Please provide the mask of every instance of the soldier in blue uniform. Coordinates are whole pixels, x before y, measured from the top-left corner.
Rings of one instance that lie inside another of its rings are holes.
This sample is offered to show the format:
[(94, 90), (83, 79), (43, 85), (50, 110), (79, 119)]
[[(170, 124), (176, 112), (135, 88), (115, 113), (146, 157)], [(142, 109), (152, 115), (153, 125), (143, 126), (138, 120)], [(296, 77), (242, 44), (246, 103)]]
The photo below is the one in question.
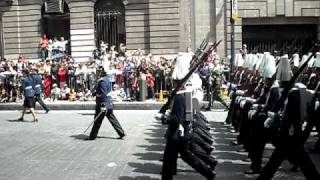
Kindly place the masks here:
[[(180, 91), (174, 98), (174, 100), (169, 120), (168, 121), (168, 128), (166, 132), (166, 146), (164, 152), (163, 158), (162, 175), (161, 180), (172, 180), (174, 175), (176, 174), (176, 167), (178, 155), (180, 153), (182, 161), (183, 160), (208, 180), (213, 180), (215, 177), (215, 173), (212, 168), (214, 168), (217, 163), (213, 160), (209, 159), (205, 152), (203, 152), (202, 148), (198, 146), (193, 146), (196, 144), (191, 144), (192, 134), (192, 130), (190, 134), (190, 122), (192, 127), (192, 122), (186, 120), (186, 98), (184, 93)], [(211, 165), (211, 169), (207, 166), (206, 162), (210, 164), (207, 165)], [(176, 79), (174, 83), (175, 85), (178, 83)]]
[(93, 94), (96, 95), (96, 98), (95, 119), (94, 126), (93, 124), (92, 130), (88, 139), (89, 140), (93, 140), (96, 138), (101, 125), (104, 118), (106, 116), (111, 124), (118, 134), (119, 135), (119, 139), (122, 139), (125, 135), (124, 131), (121, 126), (117, 119), (113, 113), (113, 104), (111, 96), (109, 94), (111, 90), (111, 83), (105, 71), (104, 72), (103, 68), (100, 77), (102, 77), (98, 80), (96, 88), (96, 92)]
[(31, 112), (33, 117), (33, 121), (35, 122), (39, 121), (38, 120), (35, 113), (34, 108), (34, 93), (35, 95), (34, 88), (34, 82), (32, 77), (28, 69), (24, 71), (24, 77), (22, 80), (21, 84), (23, 93), (25, 98), (24, 99), (24, 105), (23, 103), (24, 108), (21, 116), (18, 120), (23, 121), (24, 115), (27, 108), (29, 108)]
[(43, 101), (41, 97), (43, 87), (42, 80), (41, 76), (38, 74), (38, 70), (36, 69), (34, 69), (33, 74), (34, 86), (35, 95), (34, 97), (35, 103), (38, 102), (43, 108), (48, 114), (49, 110), (45, 103)]

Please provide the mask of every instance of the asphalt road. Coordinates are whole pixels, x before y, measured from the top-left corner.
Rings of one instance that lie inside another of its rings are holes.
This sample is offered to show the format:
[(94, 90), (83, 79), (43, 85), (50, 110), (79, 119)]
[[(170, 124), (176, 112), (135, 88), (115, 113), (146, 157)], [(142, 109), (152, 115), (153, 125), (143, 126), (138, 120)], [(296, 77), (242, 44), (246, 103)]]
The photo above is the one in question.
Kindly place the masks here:
[[(153, 118), (156, 111), (138, 110), (129, 111), (123, 110), (114, 111), (127, 135), (124, 140), (117, 140), (117, 135), (107, 120), (105, 120), (95, 141), (84, 141), (88, 134), (83, 134), (83, 132), (93, 119), (93, 111), (52, 111), (48, 114), (39, 114), (39, 123), (31, 123), (32, 118), (30, 114), (25, 115), (25, 122), (16, 122), (21, 113), (17, 111), (0, 111), (0, 180), (14, 180), (18, 179), (39, 180), (124, 180), (153, 180), (160, 179), (161, 160), (165, 142), (163, 136), (166, 127)], [(219, 163), (216, 170), (218, 180), (231, 180), (254, 179), (256, 176), (246, 176), (242, 173), (249, 168), (249, 164), (241, 160), (247, 158), (246, 153), (237, 152), (238, 147), (230, 146), (230, 141), (234, 140), (236, 134), (230, 133), (230, 128), (221, 124), (226, 116), (226, 112), (221, 111), (217, 112), (204, 112), (213, 128), (212, 133), (215, 137), (215, 150), (212, 155), (218, 159)], [(178, 174), (174, 179), (181, 180), (200, 180), (205, 179), (179, 159), (178, 166)], [(301, 172), (293, 173), (289, 171), (290, 166), (285, 161), (274, 179), (304, 179)], [(264, 157), (269, 156), (273, 148), (268, 146)]]

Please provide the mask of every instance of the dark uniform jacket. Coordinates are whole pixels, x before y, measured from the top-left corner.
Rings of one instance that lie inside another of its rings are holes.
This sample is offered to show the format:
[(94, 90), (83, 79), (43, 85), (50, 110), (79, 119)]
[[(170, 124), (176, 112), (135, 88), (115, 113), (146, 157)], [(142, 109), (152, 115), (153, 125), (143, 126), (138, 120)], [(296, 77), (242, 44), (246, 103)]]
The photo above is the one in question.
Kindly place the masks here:
[(34, 82), (32, 77), (30, 76), (26, 76), (28, 77), (23, 78), (21, 84), (23, 91), (25, 97), (33, 97), (35, 93), (34, 90)]
[(34, 83), (34, 87), (35, 95), (40, 95), (42, 92), (42, 77), (41, 79), (40, 75), (34, 75), (32, 76)]
[(96, 103), (100, 105), (104, 106), (108, 109), (113, 109), (113, 102), (111, 96), (109, 94), (111, 90), (111, 83), (109, 79), (110, 78), (104, 77), (98, 81), (98, 84), (96, 90)]

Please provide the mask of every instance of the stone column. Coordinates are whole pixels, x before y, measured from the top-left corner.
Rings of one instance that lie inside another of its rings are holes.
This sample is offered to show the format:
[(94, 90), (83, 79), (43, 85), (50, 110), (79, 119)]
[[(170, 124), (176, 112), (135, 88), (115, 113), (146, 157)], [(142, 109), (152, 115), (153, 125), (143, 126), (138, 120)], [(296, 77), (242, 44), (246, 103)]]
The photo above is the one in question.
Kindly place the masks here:
[(187, 48), (192, 46), (191, 43), (191, 33), (192, 9), (192, 0), (185, 0), (179, 2), (179, 11), (180, 9), (179, 18), (180, 20), (179, 25), (180, 29), (179, 44), (179, 51), (186, 51)]
[(94, 20), (94, 2), (90, 1), (83, 0), (81, 1), (72, 1), (69, 3), (70, 13), (70, 22), (71, 54), (74, 59), (78, 62), (88, 61), (92, 57), (92, 53), (95, 47), (95, 43)]

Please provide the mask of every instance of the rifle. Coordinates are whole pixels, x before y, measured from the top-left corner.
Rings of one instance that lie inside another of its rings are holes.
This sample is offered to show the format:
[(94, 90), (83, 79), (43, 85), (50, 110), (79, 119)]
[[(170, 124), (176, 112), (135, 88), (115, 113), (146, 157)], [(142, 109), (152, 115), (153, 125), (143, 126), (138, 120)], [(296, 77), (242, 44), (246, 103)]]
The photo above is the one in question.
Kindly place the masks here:
[(192, 59), (192, 66), (189, 71), (182, 80), (179, 81), (179, 82), (168, 98), (167, 102), (162, 106), (159, 112), (159, 113), (164, 114), (169, 107), (175, 96), (180, 89), (187, 81), (190, 77), (195, 71), (208, 57), (211, 53), (211, 52), (215, 50), (217, 46), (221, 43), (222, 40), (219, 41), (214, 43), (208, 50), (204, 51), (206, 48), (208, 44), (208, 40), (205, 39), (200, 46), (200, 47), (195, 54)]
[(319, 41), (318, 43), (315, 43), (313, 47), (311, 49), (312, 53), (308, 58), (298, 70), (290, 80), (286, 87), (284, 89), (279, 99), (276, 103), (272, 108), (271, 111), (276, 113), (277, 112), (280, 110), (284, 103), (288, 95), (290, 90), (294, 85), (295, 82), (300, 75), (303, 71), (304, 69), (308, 64), (308, 63), (311, 59), (316, 53), (320, 46), (320, 45)]

